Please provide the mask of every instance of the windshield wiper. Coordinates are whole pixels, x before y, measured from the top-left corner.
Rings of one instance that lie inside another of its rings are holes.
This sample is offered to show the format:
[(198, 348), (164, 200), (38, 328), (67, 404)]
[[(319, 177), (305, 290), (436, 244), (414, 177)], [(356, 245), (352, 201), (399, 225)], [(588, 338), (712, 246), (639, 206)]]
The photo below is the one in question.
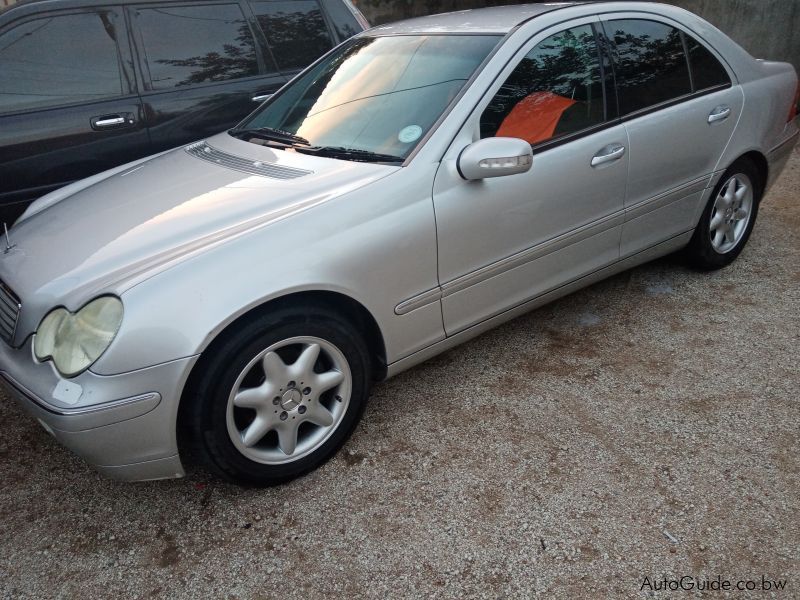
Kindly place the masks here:
[(248, 136), (270, 141), (276, 141), (291, 146), (297, 145), (310, 146), (310, 142), (304, 138), (283, 130), (267, 127), (254, 128), (232, 129), (227, 132), (232, 136), (240, 138)]
[(272, 142), (277, 142), (287, 147), (291, 147), (300, 152), (326, 157), (347, 159), (360, 162), (378, 162), (401, 163), (406, 159), (398, 156), (378, 153), (367, 150), (348, 148), (336, 146), (311, 146), (309, 141), (302, 137), (283, 130), (267, 127), (253, 128), (231, 129), (228, 133), (237, 138), (253, 137)]
[(359, 162), (379, 162), (402, 163), (405, 159), (398, 156), (378, 153), (367, 150), (329, 146), (311, 146), (294, 148), (296, 151), (326, 157), (347, 159)]

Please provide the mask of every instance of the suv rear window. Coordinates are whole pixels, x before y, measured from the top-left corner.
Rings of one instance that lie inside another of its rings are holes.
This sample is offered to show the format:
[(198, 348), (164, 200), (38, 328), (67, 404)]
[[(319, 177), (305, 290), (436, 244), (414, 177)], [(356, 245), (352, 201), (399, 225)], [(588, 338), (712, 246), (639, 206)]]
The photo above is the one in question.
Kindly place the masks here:
[(28, 21), (5, 32), (0, 38), (0, 113), (32, 108), (41, 108), (102, 99), (122, 95), (124, 91), (118, 55), (114, 14), (106, 11), (56, 15)]
[(270, 0), (252, 2), (252, 7), (259, 23), (266, 36), (274, 58), (281, 70), (303, 69), (332, 48), (333, 44), (319, 4), (313, 0), (281, 1)]
[(144, 47), (152, 90), (162, 90), (202, 83), (223, 81), (257, 75), (258, 71), (254, 38), (240, 7), (236, 4), (216, 4), (201, 6), (168, 6), (136, 9), (135, 13)]
[(680, 31), (663, 23), (647, 20), (630, 19), (608, 21), (605, 25), (607, 34), (615, 45), (615, 72), (621, 116), (690, 94), (692, 89), (688, 66)]

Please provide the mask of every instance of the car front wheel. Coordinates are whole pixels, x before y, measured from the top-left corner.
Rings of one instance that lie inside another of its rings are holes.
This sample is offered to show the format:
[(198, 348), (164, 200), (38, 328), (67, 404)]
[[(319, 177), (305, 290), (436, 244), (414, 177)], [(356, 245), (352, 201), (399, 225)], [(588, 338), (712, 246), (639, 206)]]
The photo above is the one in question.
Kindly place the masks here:
[(189, 418), (195, 453), (213, 471), (239, 483), (262, 486), (285, 482), (316, 468), (336, 452), (357, 425), (369, 392), (369, 356), (364, 342), (349, 322), (324, 309), (296, 307), (264, 315), (228, 334), (222, 344), (216, 345), (190, 400)]

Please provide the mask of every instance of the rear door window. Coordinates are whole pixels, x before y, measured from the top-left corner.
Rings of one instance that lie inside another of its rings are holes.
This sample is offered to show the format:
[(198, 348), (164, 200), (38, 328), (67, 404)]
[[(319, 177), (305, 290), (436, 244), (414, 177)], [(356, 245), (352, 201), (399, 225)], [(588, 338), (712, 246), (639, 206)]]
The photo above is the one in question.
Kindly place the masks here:
[(557, 137), (578, 132), (603, 122), (606, 117), (601, 63), (593, 28), (588, 24), (567, 29), (545, 39), (531, 50), (509, 76), (485, 110), (480, 121), (481, 137), (517, 137), (535, 145)]
[(254, 38), (240, 6), (236, 4), (210, 4), (199, 6), (171, 5), (137, 8), (134, 13), (140, 33), (152, 90), (164, 90), (205, 83), (225, 81), (258, 75), (258, 67)]
[(690, 94), (692, 90), (688, 64), (680, 31), (663, 23), (640, 19), (609, 20), (605, 24), (606, 33), (613, 43), (615, 50), (615, 74), (621, 116), (654, 106)]
[(128, 94), (130, 90), (122, 75), (117, 40), (118, 34), (116, 12), (100, 9), (95, 11), (71, 14), (58, 14), (28, 21), (0, 34), (0, 113), (106, 99)]
[(319, 3), (313, 0), (299, 0), (295, 1), (279, 0), (253, 1), (251, 5), (258, 22), (266, 37), (274, 58), (281, 70), (298, 70), (306, 67), (333, 47), (333, 42)]

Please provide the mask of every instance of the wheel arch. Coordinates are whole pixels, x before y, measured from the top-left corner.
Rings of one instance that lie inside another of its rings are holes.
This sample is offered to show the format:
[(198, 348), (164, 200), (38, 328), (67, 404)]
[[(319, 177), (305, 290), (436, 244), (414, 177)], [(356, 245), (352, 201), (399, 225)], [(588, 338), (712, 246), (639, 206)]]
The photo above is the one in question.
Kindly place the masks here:
[(740, 161), (746, 160), (752, 163), (756, 168), (760, 176), (759, 185), (759, 190), (763, 196), (767, 185), (769, 174), (769, 165), (766, 157), (760, 150), (751, 150), (746, 152), (735, 159), (728, 168)]
[(215, 348), (220, 347), (231, 333), (246, 325), (247, 322), (269, 311), (287, 307), (310, 306), (331, 310), (350, 321), (363, 335), (373, 361), (372, 368), (372, 376), (375, 381), (385, 379), (387, 370), (385, 342), (379, 326), (374, 317), (364, 305), (351, 297), (340, 292), (321, 290), (308, 290), (295, 292), (270, 299), (249, 309), (225, 325), (203, 349), (199, 358), (192, 367), (181, 394), (178, 410), (178, 426), (183, 421), (181, 413), (187, 404), (185, 400), (193, 391), (204, 370), (207, 361), (213, 353)]
[(748, 161), (755, 167), (759, 175), (759, 189), (762, 196), (766, 189), (769, 175), (769, 165), (766, 157), (758, 148), (751, 148), (737, 155), (734, 159), (729, 161), (726, 157), (721, 158), (716, 167), (714, 173), (719, 175), (716, 177), (711, 177), (710, 182), (700, 198), (694, 210), (692, 221), (693, 229), (697, 227), (704, 211), (714, 192), (721, 183), (725, 173), (729, 171), (734, 165), (741, 161)]
[(208, 383), (208, 367), (217, 349), (223, 350), (236, 331), (272, 311), (290, 309), (301, 312), (305, 309), (340, 316), (350, 322), (364, 337), (372, 362), (371, 369), (373, 379), (381, 379), (386, 377), (386, 353), (382, 334), (377, 322), (370, 312), (362, 303), (341, 292), (318, 290), (292, 292), (270, 299), (250, 308), (227, 323), (203, 348), (198, 359), (192, 366), (187, 377), (179, 398), (174, 429), (177, 452), (184, 467), (202, 465), (224, 478), (231, 479), (230, 474), (219, 466), (208, 460), (208, 454), (198, 433), (197, 425), (198, 413), (191, 409), (197, 406), (195, 400), (204, 382)]
[(194, 455), (196, 451), (189, 427), (190, 412), (186, 412), (190, 405), (190, 398), (196, 391), (196, 387), (204, 372), (208, 361), (216, 348), (223, 344), (229, 335), (240, 327), (245, 326), (247, 322), (269, 311), (286, 307), (311, 306), (331, 310), (347, 319), (363, 333), (373, 362), (372, 369), (373, 380), (385, 379), (387, 371), (385, 344), (382, 333), (375, 318), (363, 304), (343, 293), (323, 290), (308, 290), (295, 292), (270, 299), (249, 309), (225, 325), (203, 349), (199, 358), (192, 367), (181, 392), (176, 414), (175, 431), (178, 450), (183, 460)]

